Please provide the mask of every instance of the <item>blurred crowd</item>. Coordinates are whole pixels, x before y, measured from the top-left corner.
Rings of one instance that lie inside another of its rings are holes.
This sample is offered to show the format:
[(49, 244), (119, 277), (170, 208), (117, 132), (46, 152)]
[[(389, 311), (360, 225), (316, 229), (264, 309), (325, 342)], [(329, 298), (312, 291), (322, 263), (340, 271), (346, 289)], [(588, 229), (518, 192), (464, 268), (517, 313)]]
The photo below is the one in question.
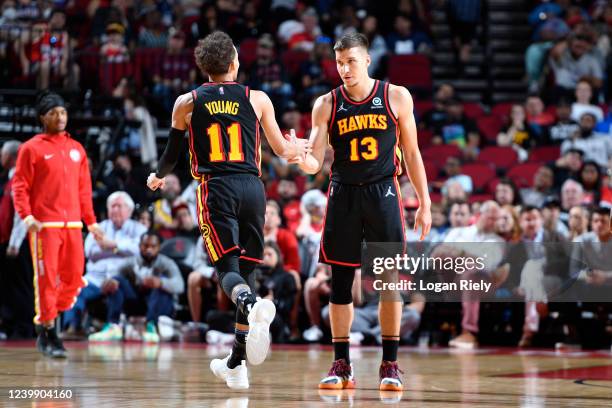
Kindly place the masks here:
[[(198, 182), (189, 180), (186, 151), (163, 191), (151, 193), (143, 181), (158, 159), (157, 129), (166, 127), (175, 97), (206, 81), (195, 66), (191, 51), (198, 39), (215, 30), (226, 30), (236, 42), (241, 62), (239, 81), (270, 94), (282, 129), (295, 129), (299, 138), (309, 135), (311, 106), (315, 98), (340, 84), (332, 49), (334, 40), (347, 31), (361, 31), (370, 39), (371, 75), (384, 80), (390, 54), (429, 54), (434, 50), (429, 25), (430, 2), (419, 0), (334, 2), (330, 1), (154, 0), (43, 1), (5, 0), (0, 3), (0, 77), (8, 88), (58, 88), (78, 94), (69, 113), (120, 116), (135, 120), (111, 145), (108, 130), (93, 127), (81, 135), (90, 154), (96, 212), (106, 233), (104, 241), (86, 237), (84, 277), (88, 282), (73, 309), (62, 317), (64, 336), (97, 340), (192, 340), (218, 343), (233, 342), (233, 306), (219, 288), (198, 229), (195, 190)], [(608, 20), (612, 23), (612, 7), (605, 1), (575, 3), (561, 0), (536, 3), (530, 17), (535, 39), (524, 54), (530, 92), (525, 100), (489, 105), (463, 102), (451, 83), (442, 84), (425, 97), (415, 97), (415, 115), (432, 198), (433, 227), (427, 241), (439, 245), (461, 241), (532, 242), (543, 239), (608, 241), (612, 193), (610, 115), (608, 111)], [(324, 217), (332, 151), (319, 175), (309, 177), (276, 156), (264, 144), (262, 154), (262, 170), (267, 196), (264, 263), (256, 270), (258, 295), (272, 299), (279, 310), (271, 331), (275, 342), (318, 342), (329, 340), (328, 308), (330, 269), (317, 261)], [(20, 142), (12, 141), (2, 144), (3, 192), (0, 217), (0, 336), (31, 337), (32, 330), (33, 298), (31, 261), (24, 230), (11, 209), (10, 182)], [(479, 302), (445, 305), (454, 315), (432, 319), (425, 329), (457, 336), (450, 345), (473, 347), (478, 341)], [(355, 345), (381, 342), (376, 320), (377, 296), (364, 280), (356, 279), (354, 298), (357, 307), (351, 340)], [(402, 342), (415, 342), (432, 306), (421, 296), (406, 297), (402, 325)], [(544, 302), (528, 301), (518, 309), (525, 317), (515, 337), (524, 346), (532, 345), (540, 320), (552, 316)], [(406, 176), (400, 180), (407, 224), (412, 226), (418, 202)], [(506, 281), (502, 270), (492, 274), (497, 285), (520, 295), (521, 282)], [(452, 24), (462, 26), (458, 10), (476, 1), (448, 0)], [(469, 59), (470, 35), (457, 42), (460, 59)], [(607, 286), (612, 278), (588, 275), (588, 284)], [(415, 242), (420, 234), (407, 228), (407, 241)], [(612, 325), (604, 307), (600, 321)], [(144, 322), (157, 322), (157, 327), (138, 328)]]

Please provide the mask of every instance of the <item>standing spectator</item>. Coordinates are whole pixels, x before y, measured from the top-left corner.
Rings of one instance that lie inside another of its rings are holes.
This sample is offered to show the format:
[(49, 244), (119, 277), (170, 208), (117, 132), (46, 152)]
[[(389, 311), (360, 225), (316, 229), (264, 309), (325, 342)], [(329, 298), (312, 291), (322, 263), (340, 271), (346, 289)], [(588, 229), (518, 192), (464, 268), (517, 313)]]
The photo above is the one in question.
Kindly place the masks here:
[[(28, 338), (32, 336), (33, 330), (31, 319), (34, 314), (33, 302), (31, 260), (26, 246), (22, 246), (27, 231), (23, 222), (15, 211), (12, 193), (12, 189), (18, 152), (21, 142), (10, 140), (3, 144), (0, 153), (0, 162), (2, 169), (6, 171), (8, 179), (4, 185), (0, 199), (0, 265), (4, 265), (0, 274), (0, 317), (1, 325), (0, 332), (5, 332), (10, 338)], [(28, 303), (26, 299), (32, 301)]]
[(92, 201), (91, 179), (86, 152), (81, 144), (72, 139), (65, 130), (68, 117), (64, 101), (58, 94), (44, 93), (37, 99), (37, 112), (45, 133), (36, 135), (20, 148), (13, 180), (13, 193), (15, 208), (28, 229), (35, 276), (34, 281), (36, 313), (34, 320), (38, 334), (37, 347), (44, 355), (60, 358), (65, 357), (66, 351), (54, 328), (58, 313), (70, 309), (83, 285), (82, 272), (84, 261), (83, 243), (81, 231), (83, 219), (88, 226), (88, 230), (99, 239), (104, 239), (103, 233), (96, 221)]
[(592, 113), (595, 117), (597, 123), (604, 119), (603, 111), (599, 106), (592, 104), (593, 92), (590, 82), (586, 80), (581, 80), (577, 83), (575, 92), (576, 102), (573, 103), (571, 109), (571, 119), (578, 122), (584, 113)]
[(393, 30), (387, 37), (387, 47), (391, 53), (401, 55), (420, 53), (426, 54), (430, 52), (432, 47), (431, 41), (425, 33), (414, 29), (408, 16), (400, 14), (395, 17)]
[(101, 297), (105, 294), (104, 290), (112, 276), (116, 273), (116, 269), (125, 258), (138, 254), (138, 245), (141, 235), (146, 232), (146, 228), (141, 224), (131, 218), (134, 207), (134, 202), (128, 194), (122, 191), (118, 191), (111, 194), (107, 199), (107, 211), (109, 219), (100, 222), (100, 228), (106, 235), (101, 239), (90, 233), (85, 240), (85, 254), (87, 259), (85, 279), (88, 283), (79, 294), (74, 305), (64, 316), (65, 337), (80, 337), (84, 336), (81, 323), (83, 313), (86, 309), (87, 303)]
[(584, 233), (588, 232), (589, 218), (589, 211), (585, 207), (581, 206), (575, 206), (570, 209), (569, 214), (569, 232), (568, 241), (573, 242)]
[(103, 43), (100, 49), (101, 88), (104, 93), (111, 94), (115, 87), (120, 83), (121, 79), (130, 75), (132, 67), (130, 63), (130, 59), (124, 36), (125, 29), (120, 23), (111, 23), (106, 28), (106, 35)]
[(447, 0), (447, 16), (456, 52), (458, 56), (458, 62), (462, 65), (466, 64), (470, 58), (472, 43), (475, 37), (476, 31), (481, 15), (481, 0)]
[(131, 315), (142, 313), (146, 314), (146, 330), (142, 337), (145, 342), (156, 343), (160, 341), (156, 326), (160, 316), (173, 316), (175, 297), (184, 292), (184, 281), (176, 264), (169, 258), (159, 253), (161, 240), (159, 236), (153, 233), (144, 233), (140, 240), (139, 252), (134, 256), (124, 260), (118, 267), (117, 274), (105, 283), (102, 289), (108, 296), (108, 304), (107, 323), (102, 330), (89, 336), (89, 341), (96, 341), (123, 340), (122, 329), (118, 324), (121, 312)]
[(318, 24), (318, 16), (316, 10), (313, 8), (308, 8), (300, 15), (301, 25), (301, 29), (297, 30), (288, 39), (287, 45), (290, 50), (304, 51), (309, 52), (314, 48), (315, 39), (321, 35), (321, 30)]
[(529, 188), (524, 188), (520, 190), (521, 199), (523, 204), (534, 206), (539, 208), (542, 204), (547, 196), (553, 193), (554, 179), (554, 174), (552, 168), (547, 165), (540, 166), (534, 175), (533, 182), (533, 187)]

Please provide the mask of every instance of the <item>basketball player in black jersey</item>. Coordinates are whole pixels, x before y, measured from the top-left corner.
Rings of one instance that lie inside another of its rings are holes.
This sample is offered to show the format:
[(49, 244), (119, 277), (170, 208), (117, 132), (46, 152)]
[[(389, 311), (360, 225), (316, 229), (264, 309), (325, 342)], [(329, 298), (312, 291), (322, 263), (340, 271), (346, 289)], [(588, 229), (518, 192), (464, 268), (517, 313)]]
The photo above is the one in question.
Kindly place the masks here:
[(214, 32), (199, 42), (195, 52), (195, 59), (200, 69), (211, 81), (191, 92), (177, 97), (172, 114), (172, 128), (168, 143), (155, 172), (150, 174), (147, 184), (152, 190), (164, 187), (164, 178), (175, 166), (184, 137), (184, 131), (189, 128), (189, 146), (191, 175), (202, 182), (197, 190), (198, 220), (206, 249), (217, 270), (219, 281), (225, 293), (236, 305), (236, 337), (231, 354), (224, 359), (214, 359), (210, 366), (214, 374), (225, 381), (230, 388), (243, 389), (249, 387), (245, 358), (253, 365), (261, 364), (266, 357), (270, 343), (269, 326), (275, 316), (275, 306), (269, 299), (257, 300), (253, 292), (254, 284), (253, 268), (261, 261), (263, 253), (263, 229), (266, 199), (263, 184), (260, 179), (260, 124), (270, 145), (276, 154), (292, 162), (298, 162), (311, 150), (309, 141), (292, 138), (290, 142), (284, 138), (275, 119), (273, 104), (264, 92), (252, 90), (235, 82), (239, 67), (237, 52), (230, 37), (222, 32)]
[[(431, 224), (430, 201), (423, 162), (418, 148), (412, 98), (405, 88), (370, 78), (368, 74), (369, 59), (367, 37), (358, 33), (344, 35), (334, 46), (338, 71), (344, 84), (317, 99), (313, 109), (312, 117), (313, 123), (310, 139), (313, 143), (313, 151), (299, 167), (312, 175), (321, 169), (328, 142), (334, 150), (331, 179), (328, 194), (329, 198), (320, 250), (320, 261), (332, 265), (330, 304), (330, 316), (335, 358), (331, 370), (319, 385), (319, 389), (339, 389), (354, 388), (355, 384), (349, 357), (349, 334), (353, 317), (353, 309), (351, 291), (356, 268), (361, 266), (361, 240), (368, 242), (405, 242), (403, 209), (397, 176), (401, 173), (402, 154), (420, 203), (414, 228), (422, 230), (421, 241), (428, 232)], [(402, 302), (380, 300), (379, 309), (383, 348), (383, 355), (379, 373), (381, 391), (399, 391), (403, 389), (397, 362)]]

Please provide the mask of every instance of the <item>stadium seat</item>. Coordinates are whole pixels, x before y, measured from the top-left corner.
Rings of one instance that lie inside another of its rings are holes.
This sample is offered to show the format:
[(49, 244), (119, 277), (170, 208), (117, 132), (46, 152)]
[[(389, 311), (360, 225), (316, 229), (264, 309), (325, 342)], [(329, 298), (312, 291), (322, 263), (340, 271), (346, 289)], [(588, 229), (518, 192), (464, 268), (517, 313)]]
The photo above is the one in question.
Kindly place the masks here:
[(258, 40), (255, 38), (247, 38), (240, 43), (239, 48), (239, 52), (240, 62), (246, 67), (250, 67), (256, 59), (256, 55)]
[(513, 148), (509, 147), (490, 146), (482, 149), (478, 157), (478, 162), (493, 165), (497, 169), (506, 169), (517, 163), (518, 163), (518, 157), (516, 153)]
[(412, 90), (414, 88), (421, 91), (431, 92), (432, 87), (431, 64), (427, 56), (419, 54), (411, 55), (394, 55), (389, 58), (389, 67), (388, 71), (389, 81), (394, 84), (404, 86)]
[(484, 110), (480, 104), (475, 102), (465, 102), (464, 104), (463, 102), (463, 107), (465, 115), (470, 118), (475, 120), (485, 115), (485, 111)]
[(529, 155), (528, 162), (552, 162), (558, 159), (561, 155), (559, 146), (541, 146), (539, 147), (534, 147), (531, 151)]
[(494, 195), (492, 194), (473, 194), (468, 197), (468, 203), (472, 204), (473, 203), (477, 202), (481, 203), (490, 200), (494, 200)]
[(298, 74), (301, 64), (306, 61), (310, 58), (310, 54), (306, 52), (301, 51), (297, 51), (287, 50), (282, 56), (282, 62), (284, 67), (286, 71), (290, 76), (294, 76)]
[(496, 141), (497, 136), (501, 129), (503, 124), (503, 120), (498, 116), (484, 116), (477, 119), (476, 122), (479, 131), (487, 140), (492, 141)]
[(428, 100), (415, 100), (413, 101), (414, 111), (415, 115), (420, 118), (421, 117), (430, 110), (434, 107), (434, 105), (432, 101)]
[(437, 165), (433, 162), (429, 161), (424, 161), (424, 166), (428, 182), (429, 181), (433, 181), (437, 179), (439, 174), (439, 169)]
[[(512, 106), (517, 103), (513, 102), (504, 102), (500, 103), (497, 103), (491, 110), (491, 115), (499, 117), (500, 119), (504, 117), (509, 117), (511, 110)], [(521, 102), (516, 102), (519, 103)]]
[(473, 186), (473, 191), (480, 191), (484, 190), (487, 185), (487, 183), (496, 177), (495, 171), (490, 165), (483, 163), (470, 163), (464, 164), (461, 168), (461, 173), (470, 176), (472, 180)]
[(457, 145), (451, 144), (453, 145), (435, 145), (425, 148), (422, 152), (423, 159), (434, 163), (440, 167), (444, 165), (448, 157), (460, 157), (461, 153), (460, 149)]
[(433, 132), (429, 130), (424, 129), (418, 131), (418, 142), (419, 146), (421, 149), (426, 147), (429, 146), (433, 137)]
[(534, 175), (541, 164), (537, 163), (522, 163), (514, 166), (508, 170), (507, 175), (515, 184), (519, 188), (532, 187)]
[(321, 66), (324, 78), (333, 86), (336, 87), (342, 84), (342, 80), (339, 74), (337, 68), (335, 59), (326, 59), (321, 62)]

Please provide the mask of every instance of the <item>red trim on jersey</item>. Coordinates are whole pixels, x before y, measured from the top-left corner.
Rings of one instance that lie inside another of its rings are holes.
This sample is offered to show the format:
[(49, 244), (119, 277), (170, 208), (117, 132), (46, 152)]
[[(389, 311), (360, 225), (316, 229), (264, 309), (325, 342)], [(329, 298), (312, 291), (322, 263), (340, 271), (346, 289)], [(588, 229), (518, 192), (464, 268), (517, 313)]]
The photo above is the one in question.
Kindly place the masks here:
[(249, 88), (248, 86), (245, 86), (245, 90), (247, 99), (250, 101)]
[(389, 83), (385, 83), (384, 92), (384, 98), (385, 104), (388, 114), (392, 119), (396, 126), (398, 126), (398, 118), (396, 118), (391, 109), (390, 105), (389, 96), (388, 98)]
[(256, 118), (256, 126), (255, 124), (256, 132), (255, 157), (255, 162), (256, 166), (258, 169), (258, 176), (260, 177), (262, 176), (260, 156), (261, 143), (260, 136), (260, 124), (259, 119)]
[(355, 101), (349, 97), (346, 93), (344, 89), (344, 84), (339, 87), (344, 97), (347, 101), (349, 103), (355, 105), (362, 105), (369, 102), (374, 96), (376, 94), (380, 80), (375, 80), (375, 84), (371, 92), (367, 98), (362, 101)]
[(189, 150), (191, 169), (191, 174), (194, 179), (198, 179), (200, 176), (198, 172), (198, 167), (197, 156), (195, 152), (194, 145), (193, 146), (194, 140), (192, 126), (191, 122), (190, 121), (189, 128)]
[(242, 259), (256, 263), (261, 263), (264, 261), (261, 259), (253, 258), (245, 256), (241, 256), (238, 258)]
[(237, 82), (233, 81), (225, 81), (221, 82), (206, 82), (201, 85), (204, 86), (212, 86), (225, 84), (226, 85), (238, 84)]
[(404, 245), (403, 246), (403, 250), (405, 253), (406, 249), (406, 231), (405, 222), (404, 211), (401, 194), (401, 191), (399, 183), (397, 177), (394, 177), (394, 182), (397, 192), (396, 190), (396, 195), (400, 212), (401, 223), (402, 225), (403, 237), (402, 241)]
[(332, 128), (335, 117), (336, 112), (337, 102), (336, 90), (335, 89), (331, 91), (332, 99), (332, 110), (330, 118), (328, 125), (328, 136), (331, 132)]
[(349, 263), (338, 261), (332, 260), (328, 258), (325, 252), (324, 245), (325, 228), (326, 222), (326, 218), (329, 205), (329, 195), (331, 187), (332, 182), (331, 181), (331, 173), (330, 176), (330, 182), (328, 186), (327, 195), (327, 202), (326, 209), (324, 215), (322, 233), (320, 244), (321, 254), (323, 255), (323, 259), (324, 263), (334, 264), (342, 266), (355, 267), (360, 267), (361, 265), (360, 263), (356, 264)]
[(216, 240), (218, 248), (215, 248), (217, 252), (221, 254), (225, 254), (222, 246), (215, 228), (210, 218), (210, 213), (207, 205), (208, 191), (207, 182), (203, 182), (201, 185), (205, 191), (204, 196), (202, 200), (205, 210), (204, 215), (208, 224), (210, 225), (213, 239), (212, 238), (213, 246)]
[(400, 131), (399, 126), (396, 126), (396, 142), (395, 142), (393, 154), (394, 162), (395, 167), (396, 167), (394, 175), (397, 176), (402, 174), (402, 172), (401, 159), (399, 159), (397, 153), (397, 149), (399, 148), (401, 153), (400, 140), (399, 142)]

